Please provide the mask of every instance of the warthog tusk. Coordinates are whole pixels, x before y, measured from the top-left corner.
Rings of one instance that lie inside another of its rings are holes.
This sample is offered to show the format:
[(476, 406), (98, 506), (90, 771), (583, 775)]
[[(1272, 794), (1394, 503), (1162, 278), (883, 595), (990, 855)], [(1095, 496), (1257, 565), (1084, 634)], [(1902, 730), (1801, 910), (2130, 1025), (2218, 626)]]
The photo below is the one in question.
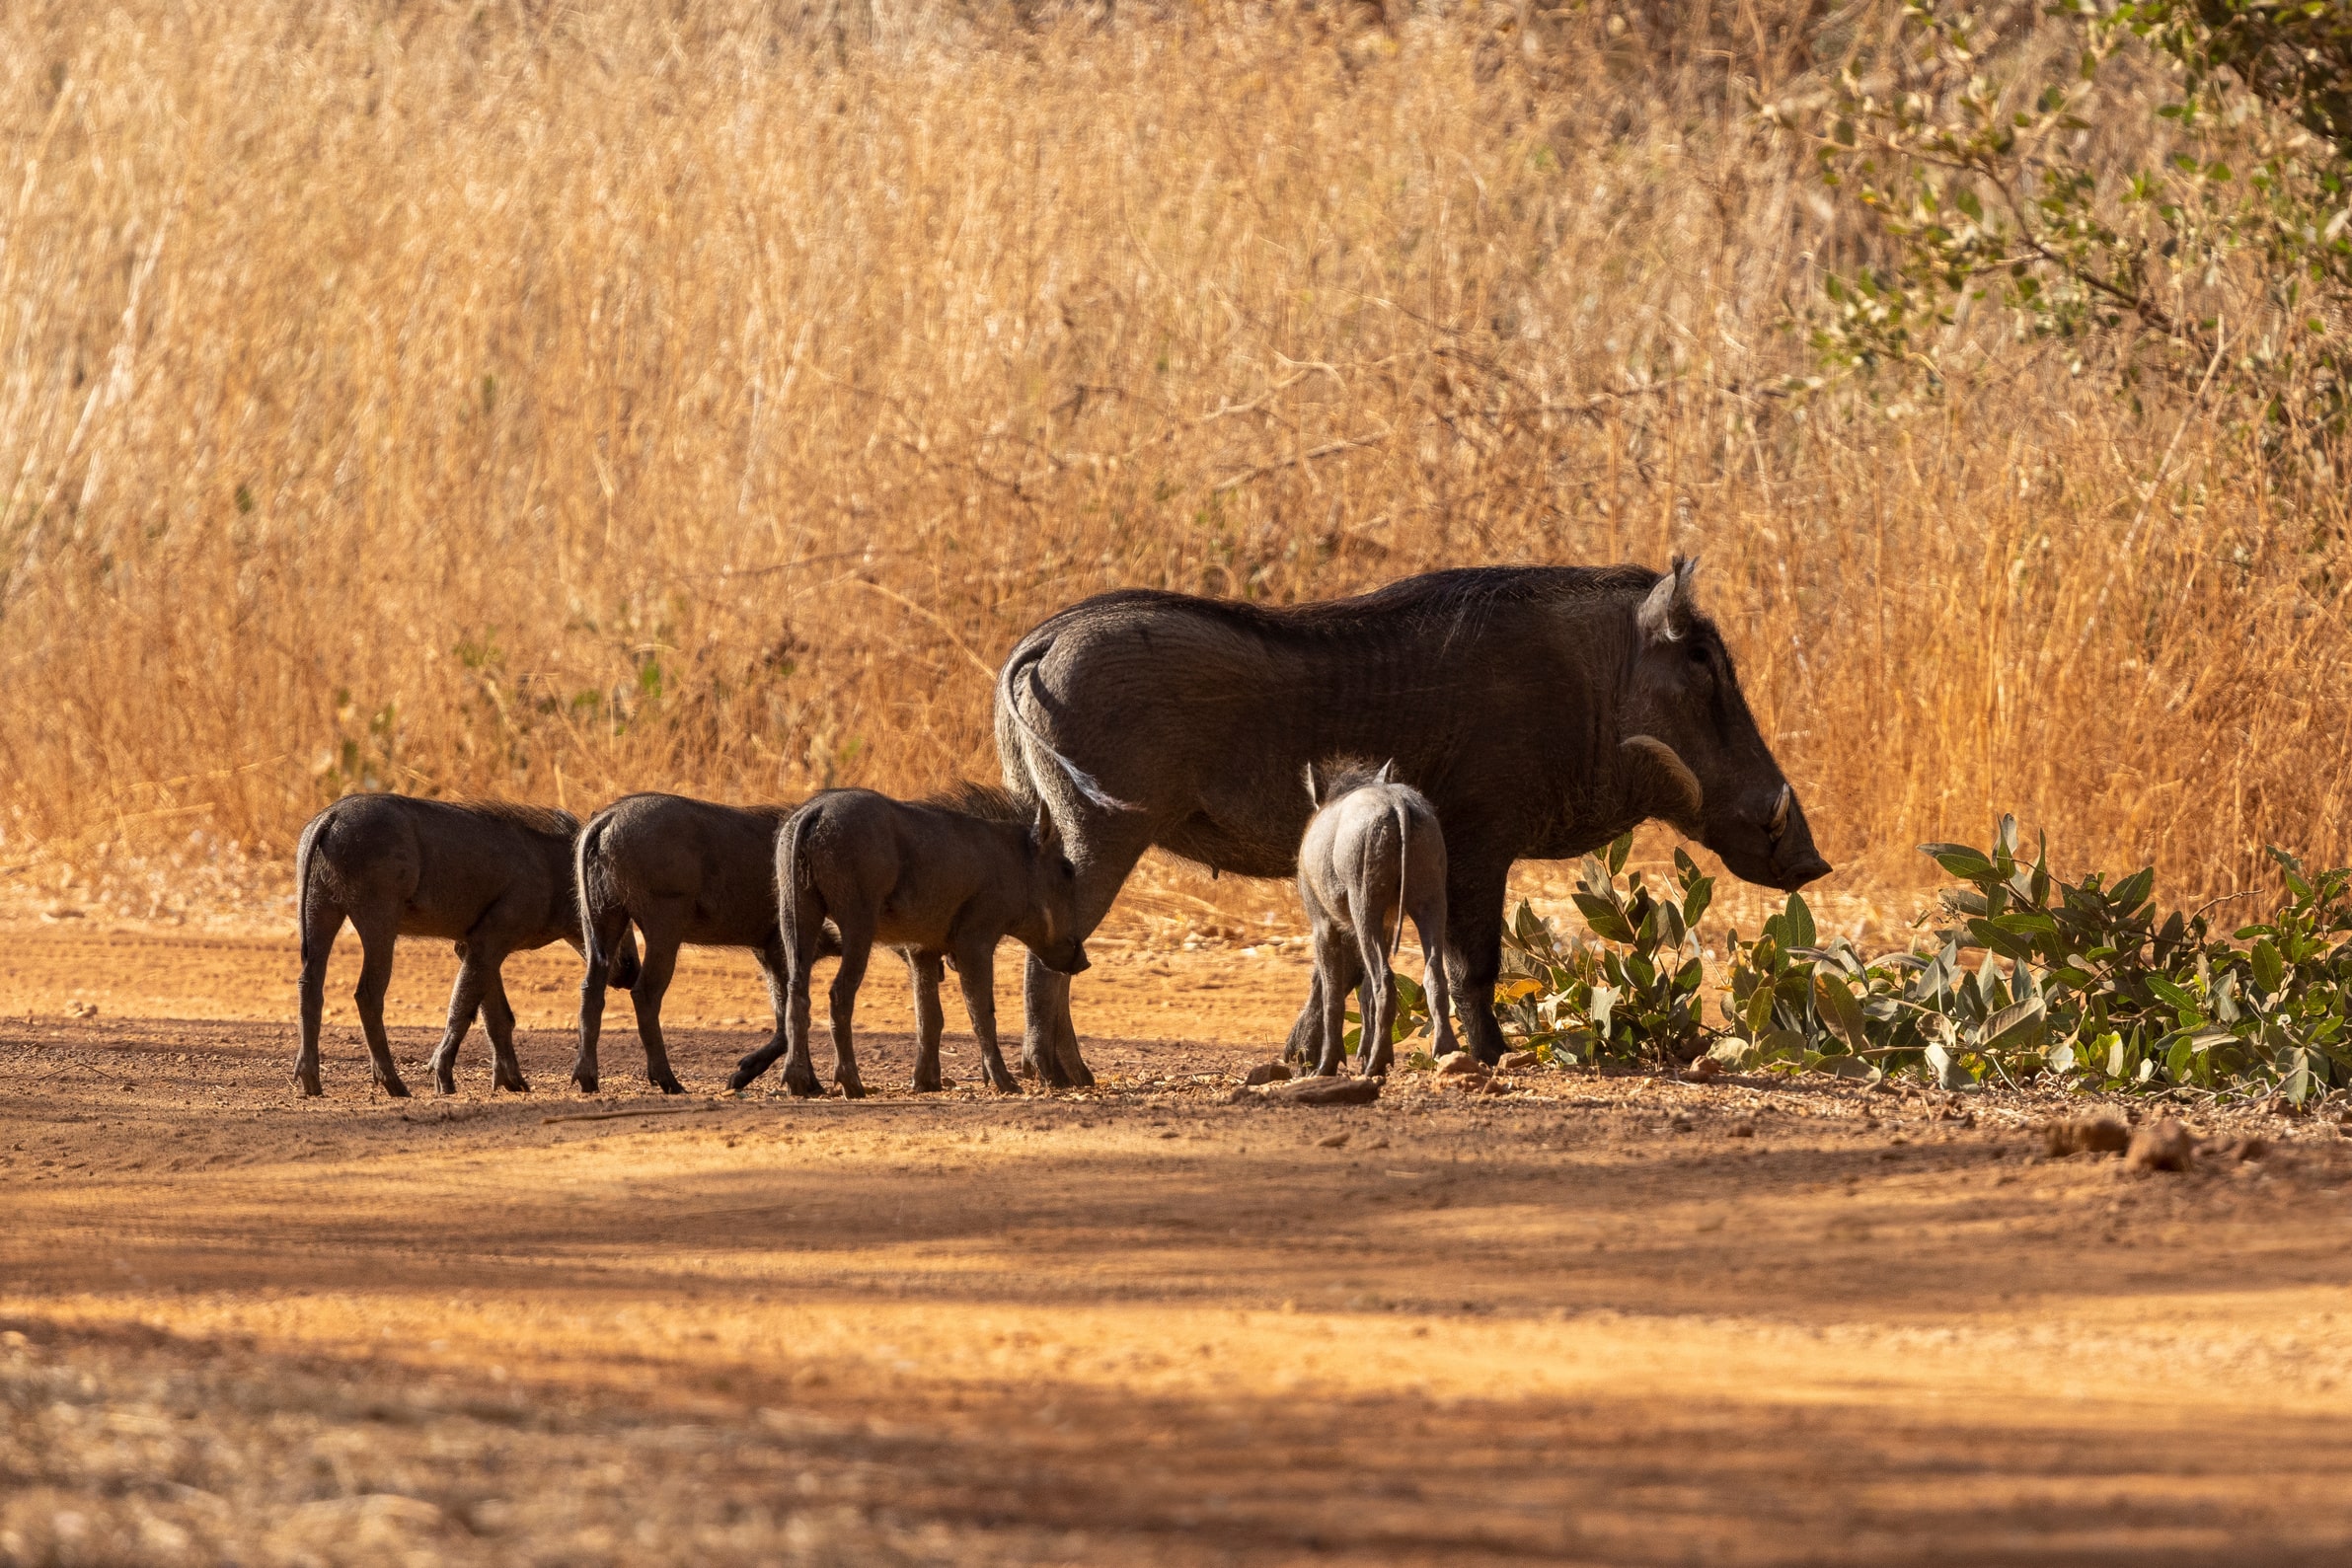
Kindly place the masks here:
[(1768, 826), (1768, 832), (1773, 839), (1778, 840), (1784, 832), (1793, 800), (1793, 788), (1784, 783)]
[(1680, 756), (1665, 742), (1649, 735), (1634, 735), (1622, 742), (1623, 749), (1639, 753), (1651, 759), (1671, 782), (1680, 798), (1678, 802), (1679, 809), (1662, 813), (1675, 823), (1698, 823), (1704, 814), (1704, 793), (1700, 782)]

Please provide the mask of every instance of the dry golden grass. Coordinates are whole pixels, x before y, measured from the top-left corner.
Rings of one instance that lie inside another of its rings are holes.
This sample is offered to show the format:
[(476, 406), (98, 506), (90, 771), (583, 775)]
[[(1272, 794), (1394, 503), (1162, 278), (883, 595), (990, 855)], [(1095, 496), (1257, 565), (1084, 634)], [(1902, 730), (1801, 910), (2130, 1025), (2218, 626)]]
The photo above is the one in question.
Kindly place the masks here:
[[(2213, 410), (2177, 396), (2135, 413), (2050, 347), (1986, 336), (1982, 370), (1935, 402), (1885, 385), (1785, 400), (1817, 255), (1853, 244), (1807, 182), (1805, 148), (1751, 128), (1687, 37), (1520, 40), (1504, 8), (1404, 24), (1202, 4), (1099, 28), (895, 4), (796, 9), (742, 0), (395, 5), (377, 0), (29, 0), (0, 12), (0, 758), (5, 860), (38, 876), (173, 844), (276, 859), (308, 813), (348, 787), (501, 793), (586, 806), (633, 786), (774, 798), (837, 781), (909, 787), (993, 769), (986, 672), (1026, 625), (1081, 594), (1131, 582), (1282, 601), (1340, 594), (1444, 563), (1706, 558), (1707, 590), (1827, 854), (1862, 885), (1917, 881), (1921, 839), (1982, 836), (2001, 807), (2049, 829), (2069, 866), (2156, 859), (2175, 894), (2249, 880), (2265, 840), (2352, 859), (2352, 658), (2343, 493), (2271, 484)], [(1803, 0), (1762, 0), (1728, 68), (1769, 96), (1804, 89)]]

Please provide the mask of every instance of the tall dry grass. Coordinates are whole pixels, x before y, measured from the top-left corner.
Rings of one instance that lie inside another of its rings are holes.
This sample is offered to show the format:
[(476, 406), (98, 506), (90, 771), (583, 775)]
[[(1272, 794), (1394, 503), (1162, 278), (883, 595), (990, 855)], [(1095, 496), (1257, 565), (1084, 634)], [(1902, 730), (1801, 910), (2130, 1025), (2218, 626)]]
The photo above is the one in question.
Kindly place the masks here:
[(1522, 38), (1509, 6), (1370, 26), (1376, 12), (1197, 5), (1103, 24), (897, 4), (397, 4), (390, 0), (24, 0), (0, 13), (0, 859), (34, 878), (173, 843), (270, 859), (322, 802), (351, 787), (507, 793), (582, 806), (635, 786), (774, 797), (840, 781), (906, 786), (992, 768), (987, 671), (1026, 625), (1081, 594), (1132, 582), (1289, 602), (1458, 562), (1648, 560), (1696, 550), (1753, 698), (1834, 859), (1860, 883), (1915, 880), (1920, 839), (1981, 836), (2001, 807), (2049, 828), (2069, 865), (2155, 859), (2178, 892), (2254, 877), (2265, 840), (2352, 858), (2352, 656), (2343, 495), (2267, 477), (2212, 407), (2159, 392), (2137, 412), (2057, 350), (1980, 325), (1982, 371), (1931, 399), (1890, 381), (1790, 400), (1817, 261), (1859, 245), (1810, 184), (1804, 147), (1746, 118), (1749, 95), (1801, 94), (1828, 47), (1811, 0), (1757, 0), (1713, 39), (1660, 26)]

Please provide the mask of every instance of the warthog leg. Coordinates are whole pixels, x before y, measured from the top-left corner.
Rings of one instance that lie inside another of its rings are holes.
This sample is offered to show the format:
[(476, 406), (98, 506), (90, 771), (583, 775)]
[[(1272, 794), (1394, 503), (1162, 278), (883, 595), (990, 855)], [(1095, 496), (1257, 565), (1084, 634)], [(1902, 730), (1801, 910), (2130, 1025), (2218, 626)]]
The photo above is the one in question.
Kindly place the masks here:
[(773, 1018), (773, 1028), (770, 1039), (762, 1049), (770, 1052), (762, 1068), (785, 1050), (790, 989), (790, 960), (779, 933), (772, 933), (763, 946), (753, 949), (770, 1002)]
[(912, 1087), (918, 1091), (936, 1091), (942, 1087), (940, 1049), (945, 1023), (941, 1000), (941, 987), (946, 962), (941, 954), (909, 951), (907, 957), (917, 1019), (918, 1050)]
[(1358, 929), (1359, 956), (1363, 971), (1363, 997), (1359, 1007), (1362, 1023), (1358, 1060), (1359, 1072), (1370, 1077), (1386, 1076), (1392, 1061), (1398, 995), (1391, 954), (1386, 948), (1388, 928), (1386, 916), (1372, 909)]
[(1423, 981), (1425, 999), (1432, 1023), (1432, 1055), (1443, 1056), (1458, 1049), (1451, 1008), (1451, 990), (1444, 963), (1445, 908), (1442, 899), (1434, 896), (1420, 901), (1413, 917), (1424, 954)]
[(394, 1063), (383, 1020), (383, 1008), (392, 972), (397, 928), (395, 916), (352, 921), (360, 935), (363, 949), (362, 970), (353, 996), (371, 1058), (376, 1082), (392, 1097), (408, 1097), (409, 1091)]
[(661, 1005), (672, 978), (682, 935), (673, 922), (656, 918), (641, 926), (645, 941), (638, 977), (631, 990), (634, 1012), (645, 1055), (647, 1082), (668, 1095), (685, 1092), (670, 1067), (660, 1021)]
[(1092, 1087), (1095, 1081), (1080, 1052), (1070, 1011), (1071, 977), (1049, 969), (1032, 953), (1027, 956), (1024, 974), (1024, 1003), (1025, 1020), (1023, 1069), (1050, 1088)]
[(594, 933), (590, 950), (603, 956), (604, 962), (587, 964), (581, 986), (578, 1047), (570, 1079), (584, 1092), (595, 1093), (600, 1083), (599, 1048), (602, 1021), (613, 977), (614, 958), (626, 941), (634, 951), (627, 912), (617, 907), (599, 914), (600, 927)]
[[(1344, 1059), (1345, 1008), (1349, 992), (1357, 987), (1364, 974), (1359, 953), (1350, 934), (1333, 923), (1316, 932), (1316, 969), (1309, 1007), (1318, 1012), (1306, 1066), (1318, 1076), (1336, 1076)], [(1368, 1027), (1363, 1039), (1371, 1039)]]
[(513, 1038), (515, 1015), (503, 989), (502, 972), (498, 964), (486, 962), (486, 978), (482, 1011), (484, 1024), (493, 1044), (494, 1069), (493, 1080), (496, 1087), (515, 1092), (528, 1092), (529, 1087), (515, 1054)]
[(1019, 1092), (1018, 1083), (1002, 1055), (997, 1028), (993, 983), (995, 948), (975, 943), (956, 952), (954, 959), (957, 977), (982, 1057), (983, 1070), (992, 1087), (1001, 1092)]
[(1507, 886), (1508, 862), (1488, 868), (1457, 859), (1450, 863), (1447, 891), (1446, 968), (1454, 1005), (1463, 1024), (1469, 1049), (1479, 1062), (1492, 1066), (1504, 1053), (1501, 1033), (1493, 1012), (1493, 994), (1500, 975), (1503, 902)]
[(772, 1000), (777, 1009), (776, 1028), (768, 1043), (742, 1057), (728, 1082), (730, 1089), (740, 1091), (766, 1072), (781, 1056), (787, 1063), (784, 1079), (789, 1091), (803, 1098), (819, 1093), (807, 1046), (810, 1024), (810, 974), (818, 944), (810, 939), (807, 953), (797, 955), (783, 945), (781, 935), (761, 950), (761, 963), (769, 979)]
[(455, 1093), (454, 1069), (460, 1046), (473, 1025), (489, 984), (478, 944), (460, 944), (464, 953), (451, 994), (444, 1036), (426, 1064), (434, 1077), (436, 1091), (443, 1094)]
[[(871, 955), (873, 937), (870, 929), (853, 933), (846, 923), (842, 924), (843, 953), (829, 995), (831, 1026), (835, 1050), (834, 1080), (848, 1098), (864, 1098), (866, 1094), (856, 1064), (853, 1039), (853, 1023), (856, 1001)], [(800, 1065), (813, 1067), (807, 1062), (804, 1040)]]
[(295, 1069), (295, 1080), (302, 1094), (316, 1096), (324, 1093), (320, 1074), (320, 1037), (322, 1029), (326, 977), (332, 946), (344, 921), (341, 910), (321, 905), (305, 911), (302, 949), (306, 955), (299, 981), (301, 1042)]
[[(1141, 815), (1105, 810), (1074, 792), (1055, 788), (1051, 807), (1080, 879), (1074, 915), (1081, 937), (1093, 934), (1152, 840), (1149, 820)], [(1024, 980), (1025, 1014), (1022, 1069), (1049, 1087), (1090, 1087), (1096, 1082), (1081, 1053), (1070, 1009), (1070, 977), (1050, 970), (1032, 953), (1027, 956)]]

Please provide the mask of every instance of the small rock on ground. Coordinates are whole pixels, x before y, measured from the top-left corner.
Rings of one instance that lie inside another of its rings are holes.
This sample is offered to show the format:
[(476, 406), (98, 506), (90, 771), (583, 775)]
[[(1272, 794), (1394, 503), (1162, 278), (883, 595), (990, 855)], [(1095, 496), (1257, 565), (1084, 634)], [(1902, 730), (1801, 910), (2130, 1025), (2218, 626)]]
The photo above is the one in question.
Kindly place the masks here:
[(1295, 1105), (1351, 1105), (1372, 1103), (1379, 1098), (1382, 1083), (1377, 1079), (1349, 1076), (1311, 1077), (1289, 1082), (1236, 1089), (1229, 1100), (1234, 1103), (1258, 1102)]
[(1503, 1056), (1497, 1066), (1500, 1072), (1513, 1073), (1532, 1070), (1542, 1066), (1542, 1059), (1538, 1051), (1529, 1050), (1509, 1053)]
[(1489, 1076), (1490, 1070), (1474, 1055), (1466, 1051), (1450, 1053), (1436, 1062), (1436, 1073), (1442, 1077), (1473, 1077), (1483, 1078)]
[(1290, 1065), (1277, 1061), (1270, 1061), (1251, 1067), (1244, 1080), (1244, 1084), (1252, 1086), (1291, 1080), (1294, 1075)]

